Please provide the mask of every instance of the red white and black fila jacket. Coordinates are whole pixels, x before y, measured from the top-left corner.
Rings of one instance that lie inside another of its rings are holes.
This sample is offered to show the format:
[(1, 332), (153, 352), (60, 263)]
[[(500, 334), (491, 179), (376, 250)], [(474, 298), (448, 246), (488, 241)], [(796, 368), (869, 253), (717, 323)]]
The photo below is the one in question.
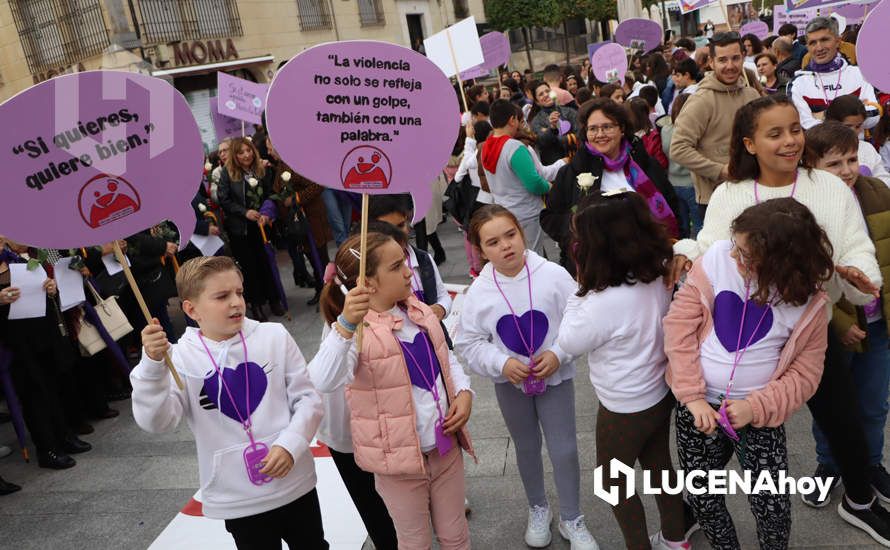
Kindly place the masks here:
[[(852, 94), (857, 96), (864, 102), (877, 102), (873, 86), (864, 80), (858, 66), (848, 64), (844, 59), (840, 70), (826, 73), (818, 73), (807, 70), (798, 70), (791, 84), (791, 97), (800, 114), (802, 126), (807, 129), (819, 123), (819, 119), (815, 118), (813, 114), (823, 112), (834, 99), (843, 95)], [(880, 116), (876, 113), (865, 120), (864, 128), (870, 128), (877, 124)], [(874, 112), (874, 107), (866, 105), (867, 111)]]

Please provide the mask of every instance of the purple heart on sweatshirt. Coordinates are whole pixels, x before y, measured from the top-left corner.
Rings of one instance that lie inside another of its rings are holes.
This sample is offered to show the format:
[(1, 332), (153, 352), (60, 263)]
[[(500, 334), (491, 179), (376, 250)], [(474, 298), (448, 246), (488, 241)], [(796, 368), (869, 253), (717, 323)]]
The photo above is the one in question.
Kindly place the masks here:
[(215, 372), (204, 380), (204, 392), (208, 399), (226, 416), (238, 422), (246, 420), (248, 415), (254, 412), (262, 400), (268, 384), (267, 376), (262, 367), (253, 362), (241, 363), (233, 369), (227, 368), (222, 371), (224, 386), (220, 388), (219, 375)]
[[(496, 331), (501, 340), (507, 348), (517, 354), (529, 357), (543, 344), (549, 329), (549, 320), (543, 312), (532, 309), (517, 318), (514, 314), (503, 315), (497, 322)], [(526, 344), (530, 344), (532, 348), (531, 355)]]
[[(714, 326), (717, 337), (725, 349), (729, 352), (737, 351), (739, 339), (739, 334), (744, 304), (741, 298), (734, 292), (725, 290), (718, 293), (715, 299), (714, 310)], [(744, 324), (741, 328), (741, 347), (750, 346), (764, 338), (769, 332), (772, 327), (773, 319), (773, 313), (769, 304), (760, 305), (750, 298), (747, 302), (747, 310), (745, 314)]]
[(427, 336), (423, 331), (419, 331), (412, 342), (399, 341), (402, 348), (412, 385), (427, 391), (432, 391), (432, 385), (440, 373), (440, 365)]
[(859, 169), (859, 173), (864, 176), (869, 177), (873, 175), (872, 171), (868, 166), (864, 165), (860, 165)]

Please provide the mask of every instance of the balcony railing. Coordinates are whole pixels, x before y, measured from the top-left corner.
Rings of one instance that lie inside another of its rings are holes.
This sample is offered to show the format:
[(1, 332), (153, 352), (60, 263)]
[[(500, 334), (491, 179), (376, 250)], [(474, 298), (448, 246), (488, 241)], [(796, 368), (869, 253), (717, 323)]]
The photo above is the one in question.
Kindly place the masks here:
[(236, 0), (138, 0), (139, 23), (143, 42), (145, 45), (212, 38), (223, 38), (242, 35), (242, 29)]
[(297, 2), (299, 17), (300, 29), (304, 31), (332, 29), (331, 17), (328, 8), (327, 0), (298, 0)]
[(358, 0), (360, 22), (363, 27), (367, 26), (384, 25), (385, 23), (385, 19), (380, 0)]

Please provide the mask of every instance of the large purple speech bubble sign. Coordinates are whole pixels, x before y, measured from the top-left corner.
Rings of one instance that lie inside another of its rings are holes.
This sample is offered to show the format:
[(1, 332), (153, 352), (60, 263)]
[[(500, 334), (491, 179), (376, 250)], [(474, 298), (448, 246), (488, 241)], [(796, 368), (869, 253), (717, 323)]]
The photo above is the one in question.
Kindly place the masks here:
[(288, 62), (273, 80), (267, 101), (267, 124), (270, 137), (280, 155), (296, 172), (326, 187), (375, 194), (409, 192), (414, 196), (415, 222), (425, 217), (432, 200), (432, 183), (447, 165), (460, 125), (460, 115), (457, 97), (449, 80), (437, 66), (423, 55), (402, 46), (378, 41), (346, 41), (319, 45), (303, 51)]
[(890, 59), (886, 56), (884, 51), (887, 45), (887, 39), (884, 34), (890, 20), (890, 2), (885, 0), (881, 2), (870, 11), (860, 29), (856, 45), (856, 54), (859, 67), (865, 79), (877, 89), (884, 90), (890, 90)]
[(628, 63), (625, 48), (619, 44), (615, 43), (608, 43), (596, 49), (591, 58), (592, 69), (595, 76), (599, 81), (609, 83), (616, 82), (623, 83), (624, 77), (628, 68)]
[(769, 28), (768, 23), (758, 20), (747, 23), (740, 28), (739, 33), (743, 36), (747, 34), (752, 34), (763, 41), (769, 34)]
[(45, 248), (74, 248), (110, 242), (136, 233), (166, 219), (175, 222), (184, 248), (194, 231), (195, 217), (190, 204), (201, 178), (203, 167), (203, 148), (199, 129), (184, 97), (163, 79), (120, 71), (90, 71), (57, 77), (29, 88), (0, 105), (0, 161), (4, 167), (2, 195), (5, 207), (0, 219), (0, 233), (14, 240)]
[(662, 41), (663, 35), (661, 25), (654, 21), (640, 18), (631, 18), (621, 22), (616, 29), (615, 34), (615, 40), (617, 43), (632, 49), (640, 50), (647, 52), (657, 47)]

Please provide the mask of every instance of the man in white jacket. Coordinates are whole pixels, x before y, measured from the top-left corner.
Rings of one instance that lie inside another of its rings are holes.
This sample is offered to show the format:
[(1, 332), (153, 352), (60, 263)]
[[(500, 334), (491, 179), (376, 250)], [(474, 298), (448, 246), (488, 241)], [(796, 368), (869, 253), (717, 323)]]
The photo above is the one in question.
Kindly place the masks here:
[[(171, 346), (156, 320), (142, 331), (143, 357), (131, 373), (133, 412), (137, 424), (147, 432), (160, 433), (173, 430), (184, 416), (195, 436), (204, 516), (223, 520), (239, 548), (278, 546), (283, 538), (291, 548), (327, 549), (316, 490), (316, 477), (310, 444), (322, 417), (322, 401), (309, 379), (305, 360), (293, 339), (281, 324), (261, 323), (244, 318), (245, 307), (241, 274), (230, 257), (202, 257), (185, 262), (177, 275), (177, 287), (186, 314), (199, 324), (200, 329), (189, 327), (177, 343)], [(168, 350), (183, 387), (173, 384), (163, 361)]]
[(815, 17), (806, 27), (806, 43), (813, 60), (799, 71), (790, 86), (792, 99), (800, 114), (802, 126), (807, 129), (821, 122), (824, 117), (824, 111), (836, 98), (849, 94), (855, 95), (865, 104), (869, 115), (863, 126), (867, 129), (876, 125), (880, 117), (874, 107), (877, 103), (874, 88), (864, 78), (858, 67), (850, 64), (838, 52), (840, 41), (836, 19), (822, 17)]

